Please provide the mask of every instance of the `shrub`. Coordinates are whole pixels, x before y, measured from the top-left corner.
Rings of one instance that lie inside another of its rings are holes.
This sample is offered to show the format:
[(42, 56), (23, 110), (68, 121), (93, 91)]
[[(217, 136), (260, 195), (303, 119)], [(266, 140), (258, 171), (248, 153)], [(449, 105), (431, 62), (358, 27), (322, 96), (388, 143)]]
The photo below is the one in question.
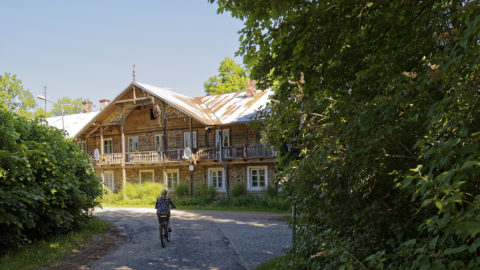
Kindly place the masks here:
[(141, 184), (137, 183), (126, 182), (126, 189), (127, 199), (124, 199), (123, 194), (123, 190), (117, 193), (113, 192), (107, 188), (105, 189), (104, 194), (101, 200), (102, 203), (117, 205), (151, 205), (155, 204), (156, 200), (160, 195), (163, 185), (159, 183), (145, 182)]
[(0, 253), (19, 246), (60, 233), (70, 231), (79, 227), (86, 222), (90, 209), (100, 204), (96, 199), (102, 194), (101, 183), (90, 163), (90, 158), (74, 141), (65, 138), (61, 130), (47, 126), (44, 120), (28, 120), (13, 113), (4, 108), (0, 108), (0, 230)]
[(263, 191), (263, 195), (270, 198), (276, 198), (278, 194), (277, 190), (273, 187), (271, 186), (267, 186), (267, 188)]
[(204, 197), (207, 199), (212, 200), (216, 197), (217, 193), (216, 187), (204, 185), (201, 185), (195, 189), (195, 193), (196, 197)]
[(190, 187), (186, 184), (181, 183), (176, 186), (174, 190), (175, 194), (178, 198), (183, 198), (189, 195), (190, 193)]
[(240, 183), (236, 183), (232, 188), (231, 193), (232, 197), (237, 197), (244, 196), (248, 194), (247, 189), (245, 185), (246, 184)]

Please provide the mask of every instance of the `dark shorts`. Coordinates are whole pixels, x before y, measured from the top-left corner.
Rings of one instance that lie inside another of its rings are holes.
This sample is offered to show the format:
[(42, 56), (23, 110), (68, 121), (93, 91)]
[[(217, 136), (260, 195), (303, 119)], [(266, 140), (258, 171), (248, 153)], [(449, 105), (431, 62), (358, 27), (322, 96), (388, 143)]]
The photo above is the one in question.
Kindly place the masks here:
[(157, 212), (157, 217), (160, 225), (161, 221), (162, 218), (161, 217), (162, 215), (166, 215), (167, 217), (167, 221), (169, 221), (170, 217), (170, 212), (166, 213), (168, 214), (158, 214)]

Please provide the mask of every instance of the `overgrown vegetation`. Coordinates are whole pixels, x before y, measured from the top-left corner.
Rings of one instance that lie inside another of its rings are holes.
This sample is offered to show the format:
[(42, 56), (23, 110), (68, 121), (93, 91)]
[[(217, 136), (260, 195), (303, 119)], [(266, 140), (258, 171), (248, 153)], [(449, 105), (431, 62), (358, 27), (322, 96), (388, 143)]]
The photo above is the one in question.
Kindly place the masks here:
[(97, 197), (101, 196), (101, 183), (94, 171), (87, 154), (73, 141), (65, 138), (62, 131), (47, 126), (44, 121), (39, 119), (31, 120), (18, 115), (6, 105), (4, 100), (0, 100), (0, 228), (0, 253), (58, 234), (64, 233), (78, 228), (88, 220), (89, 212), (92, 208), (98, 205)]
[(72, 251), (90, 239), (94, 235), (104, 233), (106, 229), (106, 223), (98, 218), (92, 218), (85, 224), (79, 227), (79, 229), (69, 233), (55, 236), (48, 239), (39, 241), (33, 244), (5, 255), (0, 258), (0, 270), (21, 269), (25, 270), (32, 269), (38, 269), (43, 266), (47, 266), (58, 260), (70, 255)]
[(126, 193), (127, 197), (125, 200), (122, 189), (118, 192), (113, 192), (107, 188), (105, 189), (104, 194), (101, 200), (102, 206), (154, 206), (157, 198), (160, 197), (161, 190), (164, 188), (162, 184), (158, 183), (149, 182), (145, 182), (141, 184), (136, 184), (128, 182), (126, 184)]
[(244, 62), (255, 64), (250, 75), (261, 88), (276, 85), (273, 101), (260, 117), (265, 119), (264, 127), (268, 141), (279, 153), (277, 175), (287, 196), (296, 203), (303, 218), (299, 221), (297, 242), (286, 257), (290, 268), (299, 269), (480, 269), (480, 90), (480, 2), (471, 0), (407, 1), (254, 1), (210, 0), (219, 4), (219, 12), (230, 11), (233, 16), (244, 20), (244, 28), (240, 31), (242, 44), (238, 54), (244, 54)]

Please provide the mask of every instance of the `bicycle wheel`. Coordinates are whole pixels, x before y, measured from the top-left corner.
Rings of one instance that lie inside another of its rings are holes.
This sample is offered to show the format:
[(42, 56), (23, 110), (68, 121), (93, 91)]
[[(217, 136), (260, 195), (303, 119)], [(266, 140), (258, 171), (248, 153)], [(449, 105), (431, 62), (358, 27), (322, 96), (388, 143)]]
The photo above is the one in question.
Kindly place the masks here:
[(160, 237), (162, 248), (164, 248), (166, 243), (166, 238), (167, 238), (165, 234), (166, 229), (166, 225), (164, 222), (161, 227), (162, 227), (160, 234)]
[(170, 242), (170, 234), (171, 234), (168, 230), (167, 228), (167, 237), (166, 238), (167, 242)]

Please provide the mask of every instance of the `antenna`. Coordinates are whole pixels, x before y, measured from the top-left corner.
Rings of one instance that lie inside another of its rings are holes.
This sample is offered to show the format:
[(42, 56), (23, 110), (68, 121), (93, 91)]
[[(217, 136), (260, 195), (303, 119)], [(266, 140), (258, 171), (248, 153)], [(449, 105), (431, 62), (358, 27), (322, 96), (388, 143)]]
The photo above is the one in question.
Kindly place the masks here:
[(45, 114), (47, 111), (47, 86), (44, 86), (44, 94), (45, 100), (44, 98), (45, 106)]
[(135, 78), (135, 64), (133, 64), (133, 81), (137, 80)]

